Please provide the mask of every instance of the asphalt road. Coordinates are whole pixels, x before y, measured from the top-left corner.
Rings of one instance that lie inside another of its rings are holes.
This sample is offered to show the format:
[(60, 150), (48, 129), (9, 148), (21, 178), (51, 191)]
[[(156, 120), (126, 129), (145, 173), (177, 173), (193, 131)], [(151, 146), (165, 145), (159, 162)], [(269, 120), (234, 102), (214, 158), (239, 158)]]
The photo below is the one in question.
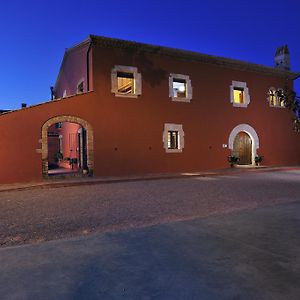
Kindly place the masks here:
[(300, 300), (300, 201), (292, 203), (288, 203), (218, 215), (186, 221), (181, 221), (117, 232), (91, 234), (85, 237), (53, 241), (40, 244), (5, 248), (0, 249), (0, 300), (96, 300), (144, 300), (148, 299), (167, 300)]
[(243, 173), (224, 176), (198, 177), (179, 179), (168, 179), (82, 186), (48, 189), (36, 189), (24, 191), (0, 192), (0, 243), (1, 247), (40, 242), (89, 234), (93, 232), (108, 232), (191, 219), (242, 210), (248, 208), (261, 207), (300, 200), (300, 170), (291, 170), (287, 171)]

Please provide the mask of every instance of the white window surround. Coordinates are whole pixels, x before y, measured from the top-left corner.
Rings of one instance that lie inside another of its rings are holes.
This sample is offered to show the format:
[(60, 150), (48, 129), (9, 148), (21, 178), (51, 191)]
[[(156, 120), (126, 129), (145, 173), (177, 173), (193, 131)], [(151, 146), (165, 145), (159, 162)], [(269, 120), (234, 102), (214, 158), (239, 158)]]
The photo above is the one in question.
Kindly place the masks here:
[[(175, 74), (171, 73), (169, 77), (169, 97), (172, 98), (172, 101), (185, 102), (190, 102), (192, 98), (192, 88), (191, 81), (188, 75), (179, 74)], [(174, 79), (178, 79), (185, 80), (186, 84), (186, 97), (175, 97), (174, 93), (173, 84)]]
[(64, 90), (62, 98), (63, 96), (63, 98), (67, 97), (67, 92), (68, 91)]
[(271, 87), (269, 89), (267, 101), (268, 101), (270, 107), (275, 108), (281, 108), (281, 109), (285, 108), (284, 104), (283, 106), (279, 105), (272, 105), (271, 103), (269, 94), (271, 90), (275, 92), (276, 101), (278, 101), (277, 99), (278, 97), (276, 93), (278, 91), (283, 91), (283, 89), (281, 88), (275, 89), (277, 88)]
[(257, 154), (257, 149), (259, 149), (259, 139), (257, 134), (253, 127), (247, 124), (241, 124), (237, 126), (231, 131), (231, 132), (229, 136), (228, 143), (228, 147), (232, 152), (233, 150), (234, 140), (238, 133), (239, 134), (241, 132), (246, 132), (250, 137), (252, 141), (252, 165), (255, 165), (255, 157)]
[[(112, 70), (111, 73), (111, 85), (112, 83), (111, 92), (117, 97), (134, 98), (138, 98), (138, 96), (142, 94), (142, 82), (141, 75), (136, 67), (116, 65)], [(134, 82), (134, 89), (133, 93), (129, 94), (123, 94), (119, 92), (118, 91), (118, 85), (117, 74), (118, 72), (131, 73), (133, 74)]]
[[(250, 101), (250, 97), (246, 82), (234, 81), (232, 81), (232, 83), (230, 86), (230, 101), (233, 105), (235, 107), (241, 107), (245, 108), (249, 105)], [(234, 88), (243, 89), (244, 95), (244, 102), (242, 103), (235, 103), (234, 100)]]
[[(181, 153), (184, 147), (184, 133), (182, 124), (178, 124), (166, 123), (164, 124), (163, 139), (163, 146), (166, 152), (169, 153)], [(177, 131), (178, 133), (178, 149), (169, 149), (168, 146), (168, 132), (171, 131)]]

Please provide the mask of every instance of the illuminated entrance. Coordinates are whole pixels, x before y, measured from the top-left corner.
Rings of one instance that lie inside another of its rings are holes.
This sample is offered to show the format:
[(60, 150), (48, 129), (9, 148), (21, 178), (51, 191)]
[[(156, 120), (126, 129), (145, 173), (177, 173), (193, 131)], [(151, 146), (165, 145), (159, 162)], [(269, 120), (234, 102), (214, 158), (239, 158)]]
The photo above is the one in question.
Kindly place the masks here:
[(259, 139), (257, 134), (253, 127), (247, 124), (240, 124), (233, 129), (230, 133), (228, 143), (228, 147), (231, 151), (231, 155), (239, 157), (239, 161), (238, 164), (245, 165), (255, 165), (255, 157), (259, 148)]
[(58, 116), (49, 120), (43, 125), (42, 132), (42, 168), (43, 176), (45, 177), (64, 174), (84, 174), (93, 175), (93, 149), (92, 128), (87, 122), (77, 117), (67, 116)]
[(252, 163), (252, 141), (249, 135), (245, 132), (241, 132), (236, 135), (236, 136), (234, 140), (233, 149), (233, 156), (238, 157), (239, 159), (238, 164), (243, 165), (253, 164)]

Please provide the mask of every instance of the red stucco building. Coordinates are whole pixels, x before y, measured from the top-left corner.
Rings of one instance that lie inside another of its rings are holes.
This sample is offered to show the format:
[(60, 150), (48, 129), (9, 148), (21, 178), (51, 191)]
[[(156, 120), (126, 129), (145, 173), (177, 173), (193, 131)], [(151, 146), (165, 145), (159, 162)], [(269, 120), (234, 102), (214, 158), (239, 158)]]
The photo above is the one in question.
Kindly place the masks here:
[(298, 165), (300, 161), (300, 135), (292, 130), (292, 113), (283, 107), (275, 92), (287, 84), (291, 89), (298, 74), (289, 70), (289, 56), (287, 48), (279, 48), (276, 53), (274, 68), (235, 60), (175, 49), (95, 36), (90, 36), (87, 40), (66, 51), (54, 89), (55, 100), (0, 115), (1, 138), (0, 143), (0, 183), (20, 182), (38, 180), (47, 177), (51, 172), (52, 167), (62, 169), (72, 168), (76, 172), (99, 176), (118, 176), (150, 173), (187, 172), (229, 167), (228, 155), (239, 157), (239, 164), (254, 165), (257, 154), (264, 156), (263, 165)]

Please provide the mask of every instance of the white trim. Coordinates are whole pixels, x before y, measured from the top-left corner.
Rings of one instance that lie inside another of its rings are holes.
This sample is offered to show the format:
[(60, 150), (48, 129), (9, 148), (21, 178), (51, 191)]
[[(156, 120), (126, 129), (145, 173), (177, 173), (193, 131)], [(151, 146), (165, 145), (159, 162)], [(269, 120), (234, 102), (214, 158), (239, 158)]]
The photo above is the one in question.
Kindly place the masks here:
[[(141, 75), (136, 67), (116, 65), (112, 70), (111, 73), (111, 91), (116, 97), (133, 98), (138, 98), (138, 96), (142, 94), (142, 80)], [(131, 73), (133, 74), (134, 84), (134, 88), (133, 93), (127, 94), (119, 93), (118, 90), (118, 85), (117, 74), (118, 72)]]
[[(168, 153), (181, 153), (184, 147), (184, 136), (183, 125), (181, 124), (177, 124), (165, 123), (164, 125), (163, 138), (162, 138), (164, 150)], [(168, 146), (168, 131), (178, 131), (178, 149), (169, 149)]]
[[(190, 102), (192, 98), (192, 88), (191, 81), (188, 75), (179, 74), (175, 74), (171, 73), (169, 76), (169, 97), (172, 98), (172, 101), (183, 102)], [(186, 84), (186, 97), (184, 98), (179, 97), (175, 97), (174, 93), (173, 84), (174, 79), (180, 79), (185, 80)]]
[(257, 149), (259, 149), (259, 139), (257, 134), (253, 127), (247, 124), (241, 124), (237, 126), (236, 126), (231, 132), (229, 136), (228, 143), (228, 148), (233, 151), (233, 148), (234, 140), (237, 134), (241, 132), (246, 132), (250, 137), (252, 141), (252, 165), (255, 165), (255, 157), (257, 154)]
[[(232, 83), (230, 86), (230, 101), (234, 107), (241, 107), (245, 108), (249, 105), (250, 101), (249, 88), (248, 90), (246, 82), (234, 81), (232, 81)], [(243, 89), (244, 95), (244, 103), (235, 103), (234, 100), (234, 88), (239, 88)]]

